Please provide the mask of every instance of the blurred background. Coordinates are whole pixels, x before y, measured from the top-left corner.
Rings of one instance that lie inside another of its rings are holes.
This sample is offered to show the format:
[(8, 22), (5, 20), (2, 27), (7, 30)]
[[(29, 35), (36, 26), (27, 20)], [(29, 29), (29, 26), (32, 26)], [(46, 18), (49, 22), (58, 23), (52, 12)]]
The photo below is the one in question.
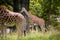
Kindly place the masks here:
[[(38, 18), (41, 18), (44, 19), (45, 22), (45, 26), (47, 30), (46, 30), (46, 32), (41, 32), (42, 29), (38, 27), (39, 25), (37, 24), (37, 25), (34, 25), (35, 23), (33, 24), (36, 30), (34, 30), (34, 27), (33, 30), (30, 31), (30, 33), (29, 33), (25, 36), (21, 38), (23, 40), (60, 40), (60, 0), (0, 0), (0, 5), (4, 6), (6, 8), (9, 10), (14, 12), (20, 12), (21, 11), (22, 7), (25, 7), (26, 10), (27, 10), (27, 12), (31, 14), (34, 15), (34, 16), (33, 15), (31, 19), (29, 19), (29, 21), (32, 19), (35, 21), (35, 20), (38, 19), (37, 21), (39, 22), (40, 21)], [(9, 34), (7, 34), (8, 36), (7, 36), (7, 40), (16, 40), (17, 37), (16, 37), (15, 33), (11, 31), (14, 31), (16, 29), (15, 26), (12, 27), (8, 27), (7, 30), (9, 29), (10, 31), (6, 33), (9, 33)], [(35, 18), (35, 16), (37, 17), (36, 19), (34, 19)], [(36, 31), (40, 29), (40, 31)], [(25, 17), (27, 19), (28, 16), (27, 17)], [(10, 35), (12, 35), (11, 37)], [(24, 14), (23, 14), (25, 16)], [(28, 20), (27, 20), (28, 21)], [(43, 25), (43, 24), (42, 24)], [(37, 29), (36, 28), (37, 28)]]

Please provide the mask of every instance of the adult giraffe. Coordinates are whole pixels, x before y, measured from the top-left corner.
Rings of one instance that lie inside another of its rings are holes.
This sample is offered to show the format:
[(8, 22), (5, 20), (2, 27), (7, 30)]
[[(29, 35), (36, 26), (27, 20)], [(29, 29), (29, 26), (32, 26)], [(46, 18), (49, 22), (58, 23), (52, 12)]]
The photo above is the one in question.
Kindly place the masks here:
[(44, 32), (46, 31), (45, 24), (45, 22), (43, 18), (38, 18), (37, 16), (33, 15), (27, 11), (23, 6), (21, 12), (25, 12), (26, 16), (27, 14), (28, 16), (31, 20), (30, 23), (33, 30), (33, 28), (35, 23), (37, 23), (41, 28), (43, 33)]
[(6, 30), (6, 29), (8, 26), (12, 26), (16, 25), (18, 35), (18, 39), (16, 40), (19, 40), (19, 38), (22, 34), (22, 29), (25, 25), (26, 27), (26, 20), (22, 14), (20, 13), (18, 13), (10, 11), (7, 9), (1, 6), (0, 7), (0, 27), (1, 33), (3, 36), (1, 37), (5, 38), (6, 34), (5, 36), (6, 32), (5, 34)]

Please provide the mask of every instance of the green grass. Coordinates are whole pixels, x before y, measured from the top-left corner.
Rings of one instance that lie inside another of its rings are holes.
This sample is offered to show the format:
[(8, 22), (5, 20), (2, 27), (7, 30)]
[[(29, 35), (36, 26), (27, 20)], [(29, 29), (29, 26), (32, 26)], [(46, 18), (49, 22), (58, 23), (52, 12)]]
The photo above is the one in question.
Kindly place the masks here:
[(45, 33), (35, 33), (28, 35), (30, 36), (26, 35), (28, 36), (22, 38), (22, 40), (60, 40), (60, 34), (58, 33), (52, 32), (49, 32)]
[[(55, 30), (52, 30), (44, 33), (40, 32), (35, 32), (27, 34), (27, 36), (24, 36), (20, 39), (23, 40), (60, 40), (60, 32)], [(17, 35), (16, 34), (12, 35), (14, 34), (10, 35), (10, 33), (7, 37), (7, 40), (16, 40), (17, 39)]]

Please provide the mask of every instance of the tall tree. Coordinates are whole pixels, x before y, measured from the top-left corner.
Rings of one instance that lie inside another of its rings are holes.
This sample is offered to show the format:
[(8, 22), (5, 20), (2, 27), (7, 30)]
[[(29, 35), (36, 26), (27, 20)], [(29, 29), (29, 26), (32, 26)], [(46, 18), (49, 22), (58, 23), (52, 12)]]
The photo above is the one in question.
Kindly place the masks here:
[(13, 5), (14, 3), (13, 8), (14, 12), (19, 12), (20, 11), (19, 7), (20, 3), (20, 0), (13, 0)]
[[(51, 25), (51, 19), (55, 20), (50, 16), (55, 15), (55, 16), (58, 15), (58, 9), (57, 8), (60, 5), (58, 3), (60, 2), (59, 0), (44, 0), (43, 1), (41, 0), (41, 1), (39, 0), (39, 2), (41, 5), (43, 7), (41, 9), (43, 12), (42, 12), (42, 16), (45, 20), (48, 27), (49, 25)], [(55, 21), (55, 22), (57, 22)], [(58, 4), (58, 5), (57, 4)], [(54, 24), (54, 23), (53, 24)]]
[(29, 6), (30, 0), (20, 0), (21, 7), (25, 7), (28, 12), (29, 10)]

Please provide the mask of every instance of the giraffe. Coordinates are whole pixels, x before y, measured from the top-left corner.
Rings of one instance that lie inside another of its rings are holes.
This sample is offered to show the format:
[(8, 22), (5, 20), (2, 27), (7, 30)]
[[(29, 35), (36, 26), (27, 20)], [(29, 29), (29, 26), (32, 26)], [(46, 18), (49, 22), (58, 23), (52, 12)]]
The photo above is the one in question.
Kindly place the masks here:
[(29, 15), (27, 16), (31, 19), (30, 24), (33, 30), (33, 28), (35, 23), (37, 23), (40, 27), (42, 30), (42, 32), (45, 32), (46, 30), (45, 26), (45, 22), (43, 18), (38, 18), (37, 16), (30, 14), (32, 13), (27, 12), (27, 11), (23, 6), (21, 12), (25, 12), (27, 14), (25, 15)]
[(9, 26), (13, 26), (16, 25), (18, 36), (17, 40), (19, 40), (19, 37), (23, 36), (22, 35), (22, 28), (26, 26), (26, 20), (22, 14), (15, 12), (13, 12), (1, 6), (0, 7), (0, 27), (1, 33), (3, 36), (4, 39), (6, 37), (5, 33), (6, 34), (5, 32), (7, 27)]

